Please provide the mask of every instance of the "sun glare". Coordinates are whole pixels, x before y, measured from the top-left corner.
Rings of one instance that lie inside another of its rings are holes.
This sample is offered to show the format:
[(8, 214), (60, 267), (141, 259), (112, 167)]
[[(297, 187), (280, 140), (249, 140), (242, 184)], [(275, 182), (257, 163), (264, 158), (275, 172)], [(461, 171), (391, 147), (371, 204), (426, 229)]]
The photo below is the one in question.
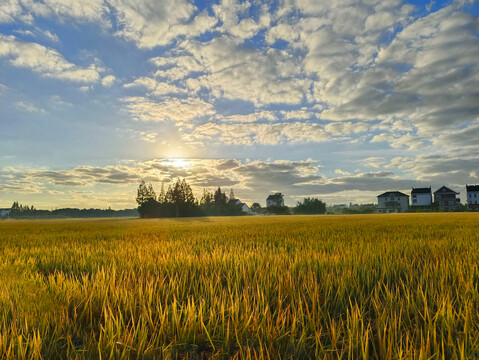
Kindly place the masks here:
[(185, 159), (179, 158), (175, 159), (171, 159), (170, 161), (170, 163), (173, 167), (180, 168), (187, 168), (189, 165), (189, 161)]

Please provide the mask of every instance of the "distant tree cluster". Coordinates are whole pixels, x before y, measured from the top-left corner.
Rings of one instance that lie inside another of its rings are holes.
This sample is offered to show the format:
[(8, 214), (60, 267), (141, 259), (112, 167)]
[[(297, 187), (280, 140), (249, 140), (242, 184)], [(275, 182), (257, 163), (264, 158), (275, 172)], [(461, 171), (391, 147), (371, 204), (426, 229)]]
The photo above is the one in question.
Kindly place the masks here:
[(372, 203), (370, 204), (356, 204), (354, 205), (350, 204), (349, 208), (346, 208), (342, 209), (342, 214), (369, 214), (376, 213), (377, 209), (377, 205)]
[(158, 197), (151, 184), (146, 184), (143, 180), (140, 184), (137, 193), (138, 212), (142, 218), (176, 217), (201, 216), (244, 215), (242, 209), (234, 195), (232, 190), (229, 197), (222, 191), (220, 187), (213, 193), (205, 189), (200, 200), (196, 199), (189, 184), (187, 184), (185, 179), (182, 180), (178, 179), (175, 184), (169, 186), (165, 192), (163, 183)]
[(304, 199), (302, 202), (298, 201), (296, 206), (294, 209), (294, 213), (297, 214), (325, 214), (326, 212), (326, 203), (325, 203), (320, 200), (316, 198), (311, 198), (309, 197)]
[(11, 208), (11, 211), (9, 215), (10, 218), (19, 218), (23, 219), (34, 218), (85, 218), (108, 217), (137, 217), (138, 213), (136, 209), (112, 210), (111, 208), (107, 209), (96, 209), (92, 208), (88, 209), (68, 208), (64, 208), (52, 210), (39, 210), (33, 206), (28, 206), (17, 203), (19, 202), (14, 202)]

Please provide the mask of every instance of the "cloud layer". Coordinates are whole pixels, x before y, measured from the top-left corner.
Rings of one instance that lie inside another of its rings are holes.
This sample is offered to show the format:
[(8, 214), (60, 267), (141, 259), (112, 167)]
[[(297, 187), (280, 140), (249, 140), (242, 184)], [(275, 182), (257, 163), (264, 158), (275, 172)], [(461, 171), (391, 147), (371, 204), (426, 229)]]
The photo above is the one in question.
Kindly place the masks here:
[[(192, 157), (223, 158), (225, 153), (236, 159), (252, 158), (260, 161), (192, 160), (189, 169), (169, 168), (167, 178), (186, 175), (197, 186), (212, 186), (215, 181), (237, 186), (253, 200), (253, 183), (259, 193), (290, 188), (292, 194), (337, 194), (346, 191), (364, 200), (373, 190), (406, 189), (412, 182), (436, 184), (447, 181), (452, 185), (477, 182), (479, 119), (479, 22), (475, 3), (467, 1), (454, 1), (444, 4), (413, 5), (402, 0), (329, 1), (301, 0), (257, 1), (221, 0), (203, 3), (184, 0), (42, 0), (7, 0), (0, 3), (0, 66), (7, 71), (0, 87), (0, 105), (5, 111), (2, 121), (4, 135), (0, 134), (0, 153), (30, 167), (34, 152), (17, 155), (18, 134), (29, 133), (29, 140), (41, 144), (29, 120), (38, 119), (37, 128), (76, 138), (78, 131), (78, 143), (107, 153), (118, 162), (127, 157), (125, 149), (145, 152), (133, 164), (90, 167), (80, 164), (96, 164), (96, 158), (77, 159), (63, 170), (10, 170), (4, 173), (3, 188), (23, 192), (29, 186), (36, 191), (50, 191), (53, 187), (130, 186), (143, 177), (161, 180), (152, 169), (167, 165), (144, 160), (162, 155), (164, 143), (174, 144), (177, 149), (188, 148)], [(108, 148), (101, 140), (92, 141), (97, 133), (108, 134)], [(229, 165), (231, 169), (216, 170), (222, 161)], [(56, 164), (45, 162), (44, 169), (54, 169)], [(128, 141), (116, 134), (130, 134)], [(303, 159), (317, 158), (320, 163)]]

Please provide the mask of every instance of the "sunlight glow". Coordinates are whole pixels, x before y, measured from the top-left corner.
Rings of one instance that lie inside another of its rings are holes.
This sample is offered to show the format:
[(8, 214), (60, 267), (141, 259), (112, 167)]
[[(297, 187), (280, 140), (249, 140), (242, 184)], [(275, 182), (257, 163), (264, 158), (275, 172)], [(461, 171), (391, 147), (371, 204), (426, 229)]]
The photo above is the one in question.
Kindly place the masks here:
[(186, 159), (181, 158), (178, 158), (174, 159), (170, 159), (169, 162), (171, 166), (178, 168), (188, 168), (190, 164), (190, 162)]

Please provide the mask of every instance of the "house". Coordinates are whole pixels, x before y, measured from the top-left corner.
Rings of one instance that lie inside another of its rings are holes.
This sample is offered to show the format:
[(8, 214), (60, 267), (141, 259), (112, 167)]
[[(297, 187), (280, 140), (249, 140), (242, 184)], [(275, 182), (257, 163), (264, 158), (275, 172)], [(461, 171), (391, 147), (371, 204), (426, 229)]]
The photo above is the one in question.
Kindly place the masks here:
[(473, 210), (479, 210), (479, 185), (466, 185), (467, 199), (468, 209)]
[(399, 213), (406, 212), (409, 207), (409, 196), (398, 191), (389, 191), (377, 196), (378, 202), (377, 211), (381, 213)]
[(266, 200), (266, 205), (267, 207), (274, 206), (284, 206), (284, 202), (283, 195), (280, 193), (274, 193), (276, 194), (269, 195), (267, 199)]
[(459, 193), (452, 190), (445, 186), (443, 186), (434, 192), (434, 202), (436, 206), (443, 210), (447, 211), (451, 210), (455, 210), (458, 205), (460, 204), (460, 200), (456, 197)]
[(10, 212), (11, 212), (11, 208), (0, 208), (0, 218), (9, 218)]
[(413, 186), (411, 193), (411, 207), (430, 207), (432, 204), (432, 198), (431, 187), (425, 188), (414, 188)]
[(241, 208), (242, 212), (243, 212), (249, 215), (253, 213), (252, 212), (249, 206), (246, 204), (240, 201), (239, 199), (233, 198), (228, 201), (228, 204), (233, 204)]

